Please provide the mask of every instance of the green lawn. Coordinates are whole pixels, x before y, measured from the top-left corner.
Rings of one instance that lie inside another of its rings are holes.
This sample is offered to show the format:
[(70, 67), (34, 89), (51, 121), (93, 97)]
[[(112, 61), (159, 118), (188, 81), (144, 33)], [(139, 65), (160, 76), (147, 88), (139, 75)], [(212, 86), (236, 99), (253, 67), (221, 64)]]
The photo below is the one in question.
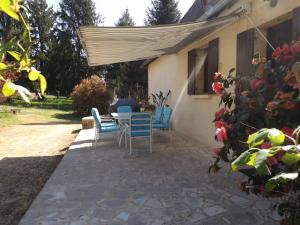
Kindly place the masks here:
[[(57, 99), (53, 96), (49, 96), (45, 101), (38, 102), (33, 100), (30, 105), (18, 98), (14, 98), (11, 103), (4, 104), (0, 105), (0, 127), (12, 125), (26, 124), (33, 123), (44, 123), (49, 122), (47, 123), (72, 122), (76, 122), (80, 119), (72, 110), (72, 99), (63, 98)], [(10, 109), (20, 109), (22, 112), (15, 114), (10, 113)]]

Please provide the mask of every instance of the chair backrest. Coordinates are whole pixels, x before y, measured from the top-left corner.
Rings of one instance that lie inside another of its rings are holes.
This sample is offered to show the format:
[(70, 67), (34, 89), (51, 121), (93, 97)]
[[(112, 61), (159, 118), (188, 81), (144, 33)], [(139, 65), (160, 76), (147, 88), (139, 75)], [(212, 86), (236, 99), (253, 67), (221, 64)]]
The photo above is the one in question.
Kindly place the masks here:
[(160, 123), (162, 120), (163, 107), (159, 106), (156, 106), (155, 111), (155, 121), (156, 123)]
[(165, 107), (163, 110), (162, 122), (164, 125), (168, 125), (169, 126), (170, 119), (172, 114), (172, 110), (173, 111), (171, 107)]
[(117, 112), (120, 113), (128, 113), (132, 112), (132, 110), (131, 106), (120, 106), (117, 108)]
[(91, 113), (94, 119), (96, 126), (97, 129), (100, 130), (101, 130), (101, 118), (100, 116), (97, 108), (92, 108)]
[(130, 125), (130, 136), (133, 137), (149, 137), (151, 134), (152, 124), (151, 117), (151, 113), (135, 113), (131, 116)]

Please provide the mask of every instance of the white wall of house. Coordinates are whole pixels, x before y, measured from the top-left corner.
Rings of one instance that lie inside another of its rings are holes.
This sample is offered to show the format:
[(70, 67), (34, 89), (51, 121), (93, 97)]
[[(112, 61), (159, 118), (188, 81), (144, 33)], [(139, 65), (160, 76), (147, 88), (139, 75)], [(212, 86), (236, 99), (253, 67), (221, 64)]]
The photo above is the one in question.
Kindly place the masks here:
[[(206, 47), (211, 40), (219, 37), (219, 72), (227, 73), (232, 68), (236, 68), (237, 34), (253, 27), (251, 23), (245, 18), (240, 18), (239, 20), (212, 34), (200, 40), (200, 39), (191, 44), (176, 54), (162, 56), (149, 64), (148, 69), (149, 95), (157, 92), (161, 90), (165, 93), (170, 89), (172, 93), (168, 103), (174, 110), (172, 121), (172, 125), (175, 130), (196, 139), (205, 146), (209, 148), (219, 145), (214, 141), (214, 134), (215, 130), (212, 122), (214, 118), (214, 114), (218, 109), (218, 105), (220, 100), (218, 96), (214, 95), (200, 95), (192, 96), (187, 94), (187, 87), (188, 67), (187, 63), (188, 56), (188, 52), (193, 49)], [(300, 6), (300, 0), (279, 0), (278, 4), (275, 8), (271, 8), (268, 1), (260, 0), (252, 0), (252, 12), (249, 17), (253, 20), (255, 24), (259, 26), (263, 29), (273, 24), (278, 23), (286, 18), (291, 17), (293, 9)], [(258, 36), (255, 45), (255, 51), (259, 51), (264, 55), (266, 45), (261, 37)], [(247, 1), (242, 1), (228, 10), (232, 10)], [(225, 11), (221, 14), (229, 13)]]

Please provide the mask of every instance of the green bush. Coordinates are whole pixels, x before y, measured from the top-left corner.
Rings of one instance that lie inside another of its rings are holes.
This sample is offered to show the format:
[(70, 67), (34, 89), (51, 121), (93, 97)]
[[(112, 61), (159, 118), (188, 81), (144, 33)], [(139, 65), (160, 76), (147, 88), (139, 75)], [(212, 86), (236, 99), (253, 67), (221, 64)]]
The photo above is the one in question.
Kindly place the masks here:
[(74, 109), (78, 114), (82, 116), (89, 115), (92, 108), (95, 107), (98, 109), (101, 114), (106, 114), (108, 110), (110, 95), (107, 89), (104, 81), (96, 75), (94, 75), (89, 78), (83, 79), (80, 84), (76, 85), (71, 94), (71, 96), (73, 100), (73, 105)]

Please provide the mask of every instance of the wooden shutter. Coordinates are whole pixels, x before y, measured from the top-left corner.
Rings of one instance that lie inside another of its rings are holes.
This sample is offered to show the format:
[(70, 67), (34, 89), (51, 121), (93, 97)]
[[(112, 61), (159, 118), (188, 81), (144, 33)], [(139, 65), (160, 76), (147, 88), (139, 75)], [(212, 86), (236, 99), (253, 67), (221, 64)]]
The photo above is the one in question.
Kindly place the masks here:
[(205, 85), (207, 89), (207, 92), (210, 94), (214, 93), (212, 89), (212, 84), (214, 81), (214, 76), (215, 72), (218, 72), (219, 56), (219, 38), (215, 39), (210, 42), (209, 41), (207, 60), (207, 72), (205, 75), (207, 76), (205, 80), (207, 81), (207, 84)]
[(293, 39), (295, 40), (299, 38), (300, 36), (300, 7), (299, 7), (295, 9), (294, 8), (293, 15), (293, 23), (292, 27), (293, 26), (292, 30), (293, 34)]
[(254, 53), (254, 29), (250, 29), (237, 35), (237, 62), (236, 69), (237, 77), (248, 76), (250, 75), (252, 68), (252, 61)]
[(188, 95), (194, 95), (195, 93), (195, 86), (196, 68), (196, 51), (195, 49), (188, 52)]

